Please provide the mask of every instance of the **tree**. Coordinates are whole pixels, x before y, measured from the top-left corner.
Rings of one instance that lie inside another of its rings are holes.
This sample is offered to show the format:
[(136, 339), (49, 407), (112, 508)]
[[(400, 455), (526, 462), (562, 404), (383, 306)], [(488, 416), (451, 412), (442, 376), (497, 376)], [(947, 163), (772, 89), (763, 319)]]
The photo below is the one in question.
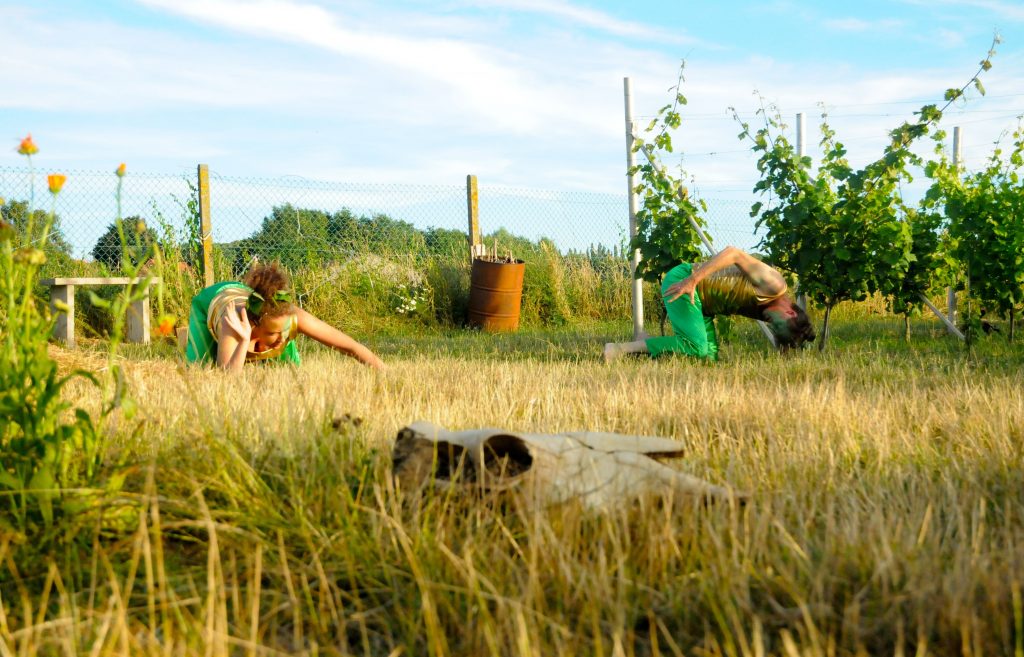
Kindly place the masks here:
[[(28, 201), (0, 200), (0, 214), (15, 230), (14, 247), (31, 244), (37, 244), (42, 237), (42, 230), (49, 220), (49, 213), (36, 208), (30, 214)], [(65, 270), (71, 259), (72, 249), (61, 228), (59, 216), (54, 215), (52, 224), (45, 244), (41, 246), (46, 258), (46, 270), (57, 271)], [(31, 236), (27, 234), (30, 223), (33, 227)]]
[(260, 229), (249, 237), (223, 246), (231, 258), (235, 273), (242, 273), (253, 259), (268, 261), (276, 260), (291, 269), (337, 260), (361, 252), (418, 255), (425, 252), (424, 234), (410, 223), (380, 214), (369, 217), (355, 215), (350, 209), (343, 209), (332, 214), (321, 210), (307, 209), (286, 204), (272, 208), (270, 216), (264, 218)]
[(118, 230), (118, 226), (116, 221), (110, 224), (105, 232), (97, 241), (92, 251), (92, 256), (94, 260), (103, 264), (111, 271), (117, 271), (122, 269), (123, 259), (126, 255), (132, 265), (137, 267), (150, 257), (153, 245), (157, 243), (157, 236), (154, 230), (148, 227), (144, 219), (136, 215), (121, 220), (121, 231)]

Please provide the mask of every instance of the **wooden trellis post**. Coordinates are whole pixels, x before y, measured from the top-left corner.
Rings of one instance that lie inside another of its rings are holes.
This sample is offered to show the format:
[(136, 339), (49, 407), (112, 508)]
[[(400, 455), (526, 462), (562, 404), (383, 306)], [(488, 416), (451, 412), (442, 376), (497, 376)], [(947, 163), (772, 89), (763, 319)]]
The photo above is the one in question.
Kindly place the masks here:
[(470, 249), (470, 254), (471, 260), (483, 254), (484, 248), (481, 241), (479, 222), (479, 197), (477, 176), (471, 174), (467, 176), (467, 203), (468, 225), (467, 237)]
[(210, 204), (209, 171), (207, 164), (199, 164), (198, 169), (198, 187), (201, 241), (201, 267), (204, 279), (204, 285), (208, 287), (214, 285), (214, 280), (212, 244), (212, 228)]

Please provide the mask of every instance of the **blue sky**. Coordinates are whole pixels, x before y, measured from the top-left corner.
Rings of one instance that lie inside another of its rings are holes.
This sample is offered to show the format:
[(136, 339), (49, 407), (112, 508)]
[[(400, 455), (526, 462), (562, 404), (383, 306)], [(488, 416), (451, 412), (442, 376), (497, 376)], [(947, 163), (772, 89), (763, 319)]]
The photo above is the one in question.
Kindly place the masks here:
[(461, 184), (470, 172), (486, 183), (547, 189), (621, 192), (624, 188), (623, 76), (633, 78), (636, 113), (647, 117), (668, 100), (681, 58), (687, 61), (684, 94), (690, 99), (676, 143), (699, 190), (708, 196), (748, 194), (756, 171), (727, 109), (731, 105), (749, 117), (757, 105), (754, 89), (779, 106), (787, 118), (804, 111), (815, 121), (824, 102), (855, 164), (880, 153), (886, 132), (926, 101), (938, 101), (944, 89), (968, 80), (998, 29), (1004, 41), (984, 82), (988, 94), (950, 112), (946, 125), (964, 125), (967, 164), (982, 162), (1000, 132), (1013, 128), (1024, 107), (1024, 3), (1005, 0), (905, 0), (842, 2), (602, 2), (575, 0), (443, 0), (395, 2), (363, 0), (0, 0), (0, 145), (0, 166), (22, 165), (13, 148), (30, 131), (42, 149), (36, 163), (47, 169), (111, 169), (124, 160), (133, 171), (179, 173), (203, 162), (222, 175), (274, 177), (289, 175), (348, 182)]

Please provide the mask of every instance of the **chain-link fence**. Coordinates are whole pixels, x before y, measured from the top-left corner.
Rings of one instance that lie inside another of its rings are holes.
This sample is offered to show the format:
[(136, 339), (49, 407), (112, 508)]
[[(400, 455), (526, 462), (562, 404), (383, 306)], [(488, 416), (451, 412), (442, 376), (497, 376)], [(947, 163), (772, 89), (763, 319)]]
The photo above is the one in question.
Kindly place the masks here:
[[(300, 304), (324, 319), (348, 327), (366, 317), (367, 332), (417, 315), (423, 322), (459, 325), (465, 318), (468, 299), (468, 190), (465, 182), (448, 185), (357, 184), (314, 181), (296, 177), (269, 179), (229, 177), (210, 171), (208, 178), (214, 280), (238, 279), (254, 261), (280, 261), (291, 273)], [(44, 277), (99, 276), (122, 271), (125, 254), (138, 266), (155, 240), (164, 246), (165, 309), (178, 318), (187, 317), (191, 297), (203, 283), (199, 265), (201, 251), (200, 186), (198, 174), (165, 175), (130, 172), (120, 181), (112, 172), (70, 171), (61, 194), (53, 198), (46, 189), (46, 175), (23, 168), (0, 168), (0, 196), (5, 220), (25, 226), (30, 207), (34, 213), (54, 211), (58, 221), (48, 247)], [(480, 234), (485, 246), (528, 261), (522, 313), (525, 322), (546, 325), (579, 320), (626, 320), (630, 313), (627, 194), (525, 189), (479, 184), (477, 197)], [(757, 242), (747, 201), (710, 199), (708, 205), (707, 228), (717, 246), (753, 247)], [(124, 250), (114, 222), (119, 215), (129, 248)], [(652, 286), (648, 311), (656, 313), (659, 304)], [(95, 311), (90, 325), (102, 327), (103, 312)], [(37, 238), (21, 234), (22, 243)], [(89, 298), (81, 295), (83, 311)]]
[[(358, 247), (395, 251), (416, 246), (415, 233), (450, 245), (457, 233), (464, 237), (467, 229), (467, 192), (465, 184), (440, 185), (358, 184), (316, 181), (297, 177), (270, 179), (230, 177), (210, 172), (212, 238), (237, 270), (244, 254), (278, 256), (297, 264), (316, 255), (321, 257)], [(155, 234), (171, 231), (182, 244), (198, 238), (195, 173), (169, 175), (131, 172), (123, 178), (119, 206), (118, 181), (113, 172), (69, 171), (67, 181), (53, 208), (59, 221), (57, 239), (73, 259), (108, 263), (116, 270), (121, 247), (113, 228), (115, 216), (140, 220)], [(482, 235), (502, 236), (513, 236), (535, 241), (547, 239), (562, 253), (601, 248), (620, 254), (628, 239), (628, 214), (626, 193), (551, 191), (479, 184), (479, 218)], [(747, 201), (708, 199), (708, 229), (717, 245), (733, 244), (748, 249), (757, 243)], [(0, 168), (0, 195), (11, 208), (20, 203), (44, 212), (52, 208), (44, 174), (23, 168)], [(141, 225), (131, 220), (125, 224), (129, 234)]]

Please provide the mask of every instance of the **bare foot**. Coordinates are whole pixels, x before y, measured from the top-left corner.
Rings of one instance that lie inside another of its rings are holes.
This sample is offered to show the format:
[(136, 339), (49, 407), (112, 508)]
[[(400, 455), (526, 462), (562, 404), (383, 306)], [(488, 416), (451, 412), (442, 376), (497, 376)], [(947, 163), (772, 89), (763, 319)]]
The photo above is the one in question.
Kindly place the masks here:
[(604, 361), (607, 363), (622, 356), (623, 352), (620, 346), (616, 343), (610, 343), (605, 343), (603, 354)]

